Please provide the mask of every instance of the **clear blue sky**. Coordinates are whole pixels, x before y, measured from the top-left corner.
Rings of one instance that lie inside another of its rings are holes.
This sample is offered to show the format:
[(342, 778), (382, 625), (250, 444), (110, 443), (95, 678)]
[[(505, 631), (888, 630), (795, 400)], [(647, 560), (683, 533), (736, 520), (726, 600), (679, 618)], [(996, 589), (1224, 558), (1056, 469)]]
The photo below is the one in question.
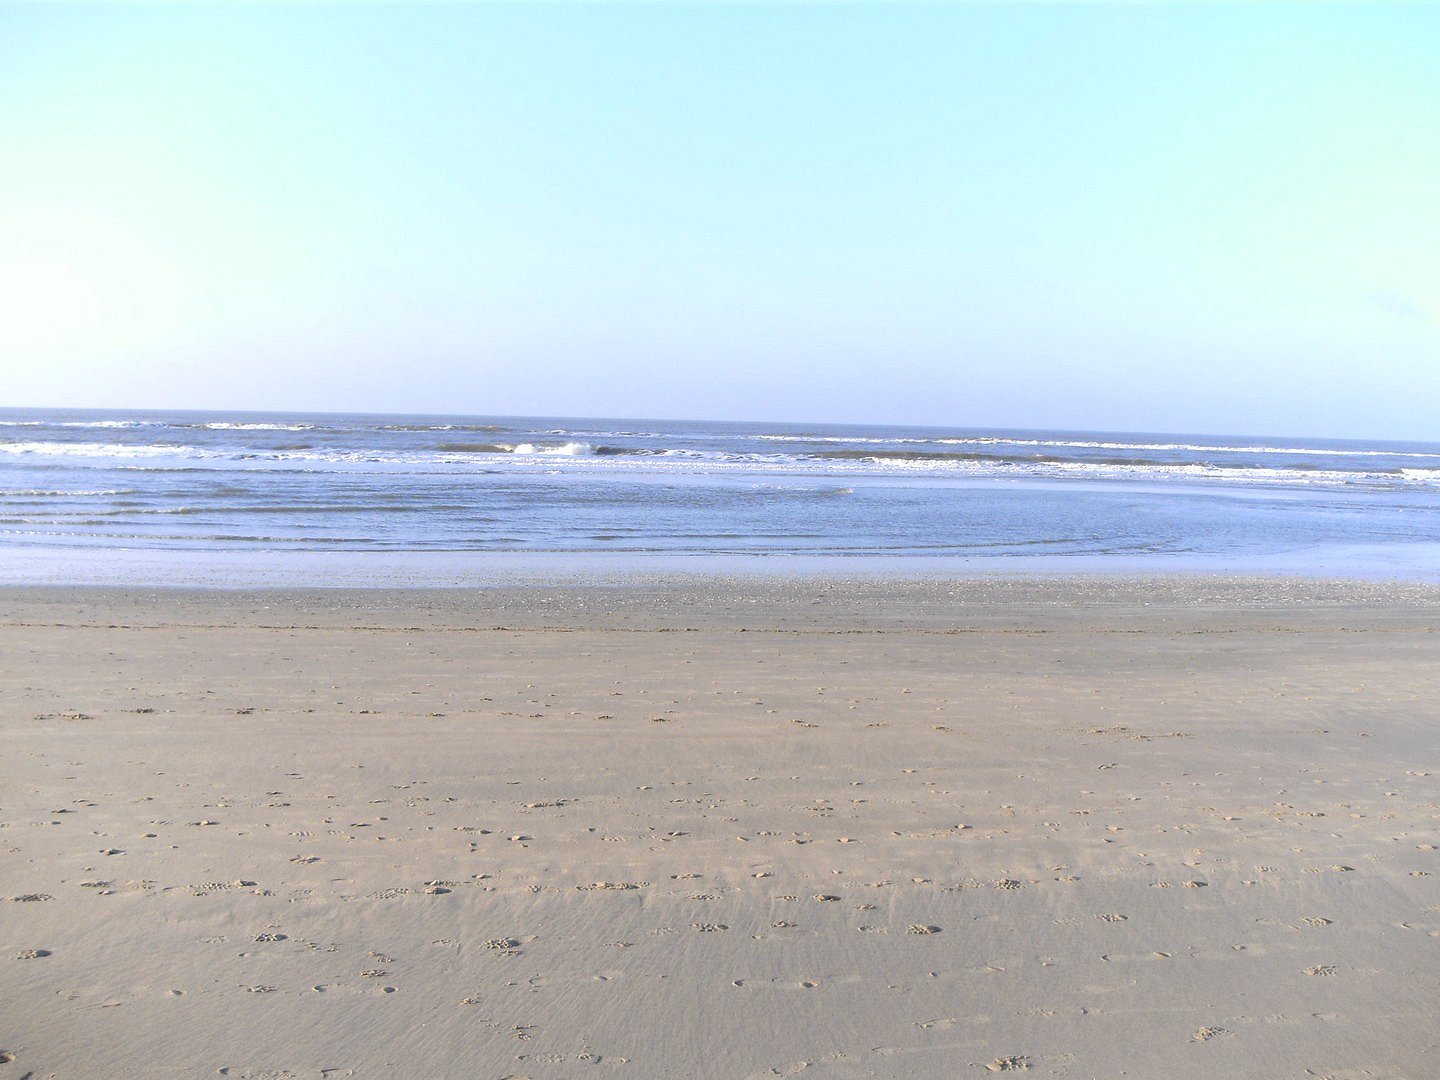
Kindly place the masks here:
[(4, 404), (577, 414), (1315, 434), (1440, 438), (1440, 7), (1403, 5), (447, 4), (9, 5), (0, 8), (0, 364)]

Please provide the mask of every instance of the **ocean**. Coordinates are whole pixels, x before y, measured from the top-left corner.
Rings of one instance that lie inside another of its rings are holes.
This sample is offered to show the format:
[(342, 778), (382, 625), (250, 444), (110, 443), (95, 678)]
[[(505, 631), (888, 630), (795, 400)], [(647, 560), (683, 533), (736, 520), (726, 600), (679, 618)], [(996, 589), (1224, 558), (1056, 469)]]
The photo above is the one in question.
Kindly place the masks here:
[(1440, 541), (1440, 444), (1267, 437), (569, 418), (44, 410), (0, 409), (0, 582), (51, 581), (75, 571), (81, 580), (127, 579), (128, 567), (242, 566), (295, 565), (300, 553), (355, 556), (328, 562), (351, 585), (401, 558), (423, 580), (426, 567), (523, 565), (526, 558), (590, 565), (761, 559), (860, 567), (956, 565), (989, 568), (1225, 568), (1432, 577)]

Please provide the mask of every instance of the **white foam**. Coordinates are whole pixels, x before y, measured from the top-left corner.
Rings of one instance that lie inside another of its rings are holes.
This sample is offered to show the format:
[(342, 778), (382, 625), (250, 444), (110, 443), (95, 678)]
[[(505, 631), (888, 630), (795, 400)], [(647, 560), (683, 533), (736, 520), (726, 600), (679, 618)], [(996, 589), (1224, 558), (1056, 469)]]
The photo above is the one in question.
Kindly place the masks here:
[(198, 425), (203, 428), (217, 430), (292, 431), (313, 430), (316, 425), (308, 424), (246, 423), (232, 422), (212, 422)]
[(9, 427), (48, 427), (71, 428), (139, 428), (168, 426), (162, 421), (140, 420), (105, 420), (83, 421), (36, 421), (32, 420), (20, 421), (9, 420), (0, 422), (0, 426)]
[(109, 497), (136, 493), (134, 489), (80, 490), (26, 489), (0, 492), (0, 498), (28, 498), (43, 497), (47, 498), (70, 497)]
[(76, 443), (49, 441), (28, 441), (24, 442), (0, 442), (0, 452), (16, 455), (74, 456), (100, 458), (145, 458), (194, 454), (202, 452), (190, 447), (157, 445), (133, 445), (102, 443)]
[(586, 442), (498, 444), (493, 454), (431, 450), (294, 449), (224, 449), (193, 446), (33, 440), (0, 444), (0, 454), (59, 459), (134, 470), (198, 467), (251, 471), (304, 466), (320, 472), (358, 469), (492, 471), (508, 461), (511, 470), (529, 470), (543, 463), (550, 469), (607, 474), (701, 477), (744, 474), (846, 478), (927, 477), (957, 480), (1017, 479), (1052, 480), (1078, 479), (1140, 483), (1188, 482), (1237, 487), (1440, 489), (1440, 467), (1381, 471), (1288, 468), (1279, 465), (1234, 467), (1217, 461), (1168, 463), (1029, 459), (874, 456), (837, 459), (781, 452), (732, 453), (672, 448), (646, 454), (599, 454)]
[(1175, 443), (1146, 443), (1056, 440), (1027, 440), (996, 438), (981, 439), (938, 439), (933, 441), (947, 445), (997, 445), (1093, 449), (1266, 454), (1309, 456), (1376, 457), (1395, 457), (1433, 459), (1440, 460), (1440, 454), (1369, 449), (1346, 449), (1248, 445), (1222, 445)]
[(813, 443), (868, 444), (889, 445), (911, 443), (922, 444), (938, 440), (915, 438), (880, 438), (837, 436), (789, 435), (771, 434), (759, 434), (749, 437), (763, 441)]
[(519, 455), (548, 455), (577, 457), (593, 455), (593, 449), (589, 444), (577, 442), (568, 442), (559, 446), (552, 446), (529, 443), (521, 443), (514, 446), (512, 453)]
[(750, 437), (765, 441), (824, 444), (873, 445), (1009, 446), (1043, 448), (1094, 449), (1127, 451), (1176, 451), (1223, 454), (1228, 453), (1267, 454), (1302, 456), (1380, 457), (1440, 460), (1440, 454), (1411, 451), (1287, 446), (1201, 444), (1177, 442), (1166, 443), (1051, 439), (1031, 439), (996, 436), (934, 437), (900, 437), (890, 438), (761, 434)]

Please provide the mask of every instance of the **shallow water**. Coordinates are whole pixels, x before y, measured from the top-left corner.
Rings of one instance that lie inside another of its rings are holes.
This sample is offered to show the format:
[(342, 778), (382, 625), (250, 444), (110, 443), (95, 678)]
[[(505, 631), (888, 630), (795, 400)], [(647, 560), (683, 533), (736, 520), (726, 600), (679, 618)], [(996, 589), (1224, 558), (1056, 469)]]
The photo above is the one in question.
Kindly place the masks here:
[(568, 553), (596, 556), (891, 558), (1109, 564), (1168, 562), (1283, 565), (1364, 549), (1369, 563), (1427, 571), (1440, 535), (1440, 445), (1249, 437), (540, 418), (0, 410), (0, 540), (9, 563), (44, 560), (47, 552), (359, 553)]

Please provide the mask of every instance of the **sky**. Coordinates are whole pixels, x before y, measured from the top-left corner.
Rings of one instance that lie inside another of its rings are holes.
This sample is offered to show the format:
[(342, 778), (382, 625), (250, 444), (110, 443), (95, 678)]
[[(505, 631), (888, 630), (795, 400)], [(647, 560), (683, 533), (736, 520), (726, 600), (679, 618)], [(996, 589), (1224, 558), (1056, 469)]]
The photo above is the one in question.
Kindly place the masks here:
[(6, 4), (0, 12), (0, 404), (14, 406), (321, 410), (746, 419), (1440, 439), (1440, 6), (1389, 4), (592, 3)]

